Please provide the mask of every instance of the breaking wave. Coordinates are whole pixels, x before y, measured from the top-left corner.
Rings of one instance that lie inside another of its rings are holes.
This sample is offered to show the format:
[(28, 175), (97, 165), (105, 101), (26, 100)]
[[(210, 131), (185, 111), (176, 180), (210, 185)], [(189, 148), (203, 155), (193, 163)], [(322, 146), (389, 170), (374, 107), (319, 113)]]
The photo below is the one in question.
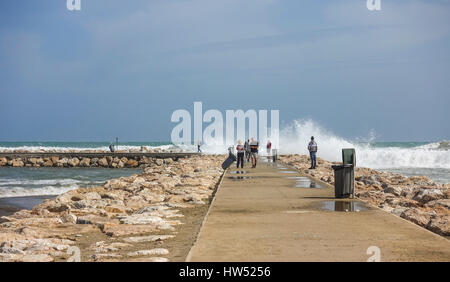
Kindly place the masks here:
[(450, 169), (450, 150), (449, 141), (444, 141), (419, 145), (414, 146), (407, 142), (385, 143), (375, 142), (373, 133), (363, 142), (356, 142), (337, 136), (314, 121), (310, 120), (295, 120), (280, 131), (280, 153), (293, 154), (291, 153), (307, 154), (307, 144), (311, 136), (314, 136), (319, 148), (318, 152), (318, 156), (329, 161), (341, 161), (341, 148), (355, 148), (357, 161), (357, 166), (377, 169), (388, 168), (399, 168), (403, 167), (416, 168), (445, 168)]

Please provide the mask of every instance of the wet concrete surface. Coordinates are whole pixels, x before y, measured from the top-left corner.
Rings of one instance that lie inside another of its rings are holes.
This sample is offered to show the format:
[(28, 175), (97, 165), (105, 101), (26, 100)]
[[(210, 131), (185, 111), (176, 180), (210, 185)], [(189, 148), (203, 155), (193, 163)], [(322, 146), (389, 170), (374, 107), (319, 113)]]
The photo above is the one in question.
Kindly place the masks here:
[(322, 185), (316, 181), (313, 180), (307, 177), (301, 176), (297, 177), (288, 177), (286, 178), (295, 180), (295, 188), (319, 188), (317, 189), (328, 188), (324, 185)]
[(365, 203), (358, 201), (323, 201), (318, 203), (318, 209), (326, 211), (347, 212), (356, 212), (365, 211), (369, 210), (369, 208)]
[(186, 261), (343, 261), (368, 261), (367, 249), (371, 246), (377, 246), (381, 251), (381, 261), (450, 261), (450, 242), (442, 237), (382, 210), (364, 205), (361, 201), (335, 199), (333, 187), (313, 178), (310, 181), (324, 185), (325, 189), (295, 189), (296, 181), (288, 177), (303, 177), (301, 173), (288, 175), (282, 172), (293, 168), (281, 169), (277, 164), (259, 163), (256, 169), (249, 169), (252, 179), (244, 181), (233, 181), (232, 176), (241, 176), (227, 172), (216, 194), (196, 243), (191, 250)]
[(236, 170), (234, 171), (230, 171), (230, 174), (245, 174), (249, 173), (249, 171), (243, 170)]
[(254, 177), (246, 176), (229, 176), (225, 178), (233, 180), (235, 181), (240, 180), (244, 180), (253, 178)]

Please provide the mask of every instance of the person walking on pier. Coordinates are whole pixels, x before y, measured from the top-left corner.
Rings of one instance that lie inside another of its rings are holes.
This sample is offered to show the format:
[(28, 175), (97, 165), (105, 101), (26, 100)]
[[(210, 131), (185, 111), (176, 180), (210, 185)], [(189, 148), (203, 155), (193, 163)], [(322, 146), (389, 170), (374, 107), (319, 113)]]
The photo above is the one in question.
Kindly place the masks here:
[(268, 140), (266, 148), (267, 148), (267, 153), (269, 157), (271, 153), (272, 142), (271, 144), (270, 140)]
[(247, 163), (248, 162), (250, 161), (250, 154), (251, 156), (250, 147), (250, 141), (249, 139), (245, 142), (244, 146), (245, 150), (245, 155)]
[(252, 164), (252, 168), (255, 168), (257, 164), (257, 158), (258, 152), (259, 142), (252, 138), (250, 144), (251, 156)]
[(317, 144), (314, 140), (314, 138), (312, 135), (311, 140), (308, 145), (308, 149), (310, 153), (311, 165), (312, 166), (308, 169), (315, 169), (316, 167), (316, 155), (318, 148)]
[(236, 145), (237, 157), (237, 167), (238, 169), (240, 164), (242, 169), (243, 167), (244, 169), (244, 159), (245, 149), (243, 145), (241, 140), (239, 140), (238, 143), (237, 147)]

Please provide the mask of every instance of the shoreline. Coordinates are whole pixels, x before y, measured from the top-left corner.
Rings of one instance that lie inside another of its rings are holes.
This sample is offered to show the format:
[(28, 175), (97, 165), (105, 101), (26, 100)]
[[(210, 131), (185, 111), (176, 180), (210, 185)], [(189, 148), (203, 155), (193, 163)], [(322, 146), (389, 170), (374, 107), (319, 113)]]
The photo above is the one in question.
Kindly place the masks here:
[(5, 220), (1, 218), (3, 216), (9, 216), (21, 210), (32, 210), (36, 206), (42, 204), (45, 200), (50, 199), (57, 197), (57, 195), (35, 195), (31, 196), (7, 197), (0, 197), (0, 222), (1, 223), (5, 222)]

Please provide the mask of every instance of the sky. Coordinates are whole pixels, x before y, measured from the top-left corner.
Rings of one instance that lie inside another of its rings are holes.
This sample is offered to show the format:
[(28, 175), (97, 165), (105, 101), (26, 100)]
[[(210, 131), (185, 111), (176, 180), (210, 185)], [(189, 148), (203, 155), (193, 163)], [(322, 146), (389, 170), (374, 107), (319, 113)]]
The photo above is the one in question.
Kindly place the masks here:
[(275, 109), (280, 110), (280, 127), (298, 119), (310, 119), (339, 136), (349, 139), (364, 138), (374, 131), (378, 141), (438, 141), (450, 138), (450, 2), (445, 0), (381, 0), (381, 11), (368, 11), (365, 0), (331, 0), (311, 1), (289, 0), (81, 0), (81, 11), (67, 11), (66, 0), (1, 0), (0, 5), (0, 141), (111, 141), (118, 135), (122, 141), (168, 141), (174, 125), (169, 119), (176, 109), (187, 109), (193, 116), (193, 102), (202, 101), (204, 110)]

